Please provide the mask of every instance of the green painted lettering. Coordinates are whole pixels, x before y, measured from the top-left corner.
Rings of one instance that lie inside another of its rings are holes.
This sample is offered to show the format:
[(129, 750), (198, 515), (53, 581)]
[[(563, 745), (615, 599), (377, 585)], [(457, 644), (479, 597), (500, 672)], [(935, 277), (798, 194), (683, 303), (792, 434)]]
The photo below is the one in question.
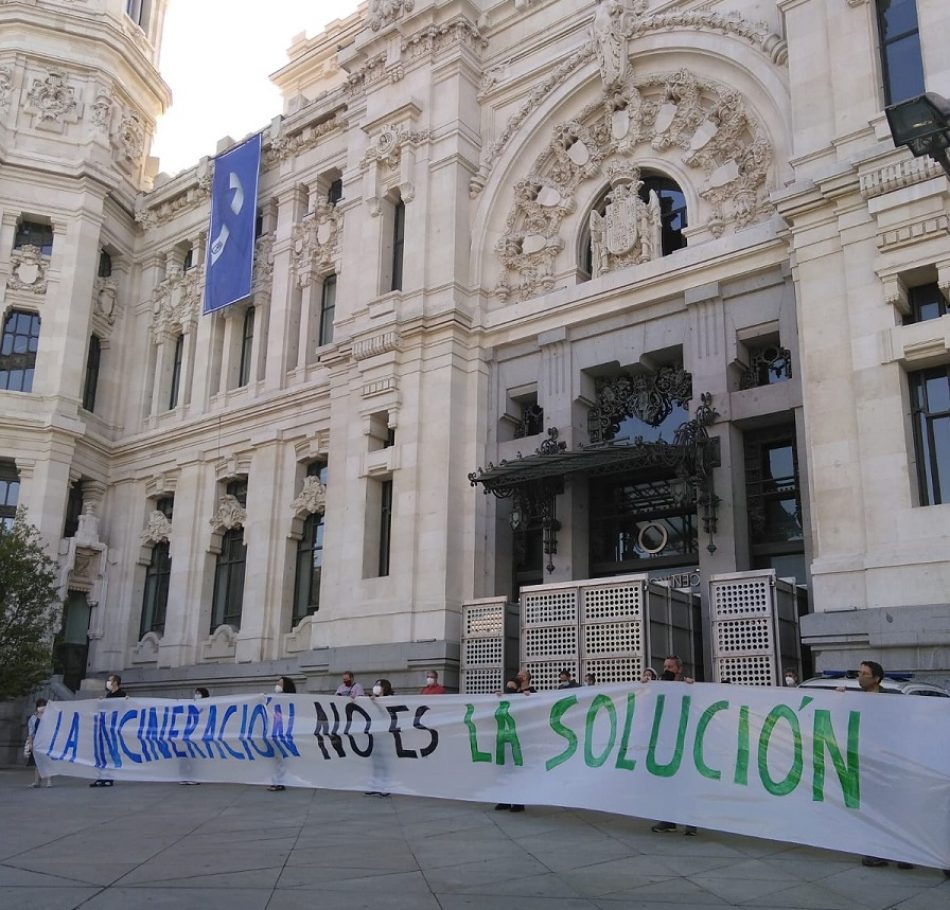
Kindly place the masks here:
[(497, 729), (496, 738), (496, 765), (505, 765), (505, 745), (510, 748), (513, 764), (517, 766), (523, 766), (523, 757), (514, 719), (509, 713), (510, 703), (506, 701), (501, 701), (495, 713)]
[[(801, 732), (797, 716), (789, 706), (780, 705), (773, 708), (767, 716), (759, 737), (758, 750), (758, 769), (760, 778), (765, 789), (773, 795), (784, 796), (793, 791), (799, 784), (803, 768), (803, 756)], [(791, 767), (783, 780), (777, 781), (772, 778), (768, 766), (768, 752), (770, 740), (775, 727), (780, 719), (787, 720), (792, 733), (794, 754)]]
[(734, 783), (741, 785), (748, 785), (749, 744), (749, 706), (740, 706), (737, 755)]
[(849, 808), (860, 808), (859, 738), (860, 712), (854, 711), (849, 712), (847, 740), (847, 760), (843, 758), (831, 721), (830, 712), (826, 710), (816, 710), (814, 722), (813, 749), (814, 776), (813, 781), (813, 801), (824, 801), (825, 755), (826, 747), (842, 789), (844, 805)]
[(567, 746), (563, 752), (547, 761), (545, 767), (549, 771), (571, 758), (576, 752), (578, 741), (576, 733), (561, 722), (564, 714), (577, 703), (577, 697), (572, 695), (559, 700), (552, 705), (549, 720), (552, 730), (567, 741)]
[(654, 715), (650, 741), (646, 760), (648, 771), (655, 776), (670, 777), (676, 774), (681, 764), (691, 700), (691, 696), (683, 696), (681, 700), (681, 707), (675, 747), (671, 760), (664, 764), (656, 761), (656, 750), (665, 702), (665, 695), (661, 694), (657, 698), (657, 702)]
[(477, 742), (477, 731), (474, 723), (472, 719), (475, 709), (473, 704), (467, 704), (464, 722), (468, 730), (471, 755), (473, 763), (488, 762), (492, 761), (490, 753), (479, 750)]
[(632, 724), (634, 716), (636, 696), (635, 693), (628, 693), (627, 700), (624, 727), (621, 739), (621, 743), (616, 764), (617, 769), (629, 770), (633, 771), (636, 765), (636, 761), (627, 757), (630, 736), (632, 731)]
[(729, 702), (722, 700), (712, 704), (704, 711), (699, 720), (694, 740), (693, 753), (694, 763), (701, 776), (718, 781), (721, 777), (721, 771), (711, 768), (705, 763), (703, 753), (703, 741), (708, 726), (715, 714), (729, 708)]
[[(603, 694), (598, 694), (592, 701), (586, 716), (585, 748), (584, 752), (585, 762), (588, 767), (596, 768), (602, 766), (606, 761), (615, 744), (617, 729), (617, 717), (616, 710), (611, 699)], [(606, 712), (609, 719), (609, 738), (605, 747), (599, 755), (593, 755), (593, 743), (594, 727), (597, 715), (602, 708)]]

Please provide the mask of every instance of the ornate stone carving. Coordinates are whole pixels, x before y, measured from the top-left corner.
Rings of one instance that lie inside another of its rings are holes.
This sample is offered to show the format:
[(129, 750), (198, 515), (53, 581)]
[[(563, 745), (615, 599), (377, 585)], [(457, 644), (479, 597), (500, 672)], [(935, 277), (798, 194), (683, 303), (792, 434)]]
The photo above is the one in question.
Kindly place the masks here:
[(623, 19), (626, 9), (623, 0), (597, 0), (591, 34), (601, 76), (604, 86), (608, 89), (624, 81), (629, 71), (629, 61), (628, 40)]
[(596, 384), (597, 404), (589, 413), (589, 433), (592, 444), (613, 439), (625, 418), (632, 416), (656, 428), (672, 413), (674, 404), (685, 409), (692, 396), (692, 378), (690, 373), (680, 368), (663, 365), (655, 373), (627, 374), (599, 379)]
[(111, 278), (96, 278), (94, 282), (93, 297), (93, 309), (94, 315), (102, 319), (110, 327), (114, 324), (116, 316), (117, 290), (117, 282)]
[(395, 168), (400, 162), (403, 146), (407, 144), (419, 145), (428, 140), (429, 130), (413, 131), (386, 126), (373, 140), (363, 156), (363, 163), (366, 164), (374, 161)]
[(317, 145), (323, 138), (331, 133), (344, 128), (346, 124), (342, 111), (335, 111), (332, 115), (314, 124), (289, 135), (282, 135), (271, 141), (263, 150), (263, 168), (269, 168), (283, 160), (300, 154)]
[[(772, 158), (771, 146), (758, 122), (746, 110), (741, 97), (736, 91), (683, 69), (671, 74), (657, 74), (638, 79), (632, 76), (581, 111), (574, 119), (555, 126), (550, 142), (535, 161), (528, 177), (515, 185), (514, 202), (496, 251), (507, 273), (495, 288), (501, 300), (515, 294), (524, 300), (553, 288), (553, 264), (564, 244), (559, 232), (564, 218), (574, 210), (577, 187), (592, 178), (615, 180), (625, 174), (627, 183), (640, 181), (635, 162), (639, 146), (649, 144), (652, 158), (658, 153), (677, 156), (681, 166), (695, 171), (699, 194), (711, 207), (707, 228), (718, 237), (730, 224), (739, 229), (772, 211), (764, 188)], [(613, 241), (607, 244), (607, 223), (591, 218), (591, 233), (600, 257), (594, 274), (657, 256), (656, 224), (647, 199), (645, 211), (623, 190), (610, 198)], [(633, 247), (619, 254), (620, 222), (631, 224), (634, 213), (639, 222)]]
[(399, 18), (405, 13), (411, 12), (414, 7), (414, 0), (370, 0), (369, 19), (370, 29), (375, 32)]
[[(644, 10), (641, 0), (636, 0), (633, 8), (619, 18), (623, 25), (622, 32), (628, 43), (634, 39), (651, 33), (684, 30), (708, 31), (733, 36), (748, 42), (777, 66), (784, 66), (787, 61), (787, 42), (772, 32), (766, 23), (746, 21), (737, 13), (725, 14), (700, 10), (685, 10), (647, 15), (636, 15)], [(598, 53), (597, 42), (593, 39), (582, 49), (560, 63), (548, 77), (534, 89), (529, 97), (508, 121), (501, 135), (493, 142), (484, 155), (477, 172), (470, 181), (470, 194), (474, 197), (481, 192), (496, 161), (524, 120), (550, 92), (566, 81), (572, 73)], [(498, 85), (496, 80), (491, 87)]]
[(325, 514), (326, 486), (320, 482), (319, 478), (315, 476), (307, 476), (304, 480), (302, 490), (293, 503), (294, 515), (299, 518), (312, 514)]
[(317, 202), (315, 211), (305, 216), (292, 230), (293, 260), (298, 286), (303, 287), (310, 285), (316, 276), (328, 275), (338, 271), (339, 253), (339, 241), (342, 234), (342, 216), (337, 207), (321, 197)]
[(5, 63), (0, 66), (0, 112), (6, 111), (10, 106), (13, 87), (13, 68)]
[(7, 287), (12, 290), (19, 290), (30, 291), (36, 294), (45, 294), (47, 286), (48, 257), (41, 252), (40, 248), (32, 245), (25, 245), (12, 251), (10, 261), (10, 277), (7, 283)]
[(488, 43), (482, 36), (476, 25), (464, 16), (459, 16), (441, 25), (429, 25), (401, 41), (401, 51), (413, 59), (438, 53), (446, 48), (462, 44), (466, 44), (475, 49), (485, 48)]
[(931, 179), (943, 173), (939, 164), (929, 157), (909, 157), (889, 165), (862, 175), (860, 179), (861, 196), (866, 200)]
[(189, 331), (194, 325), (198, 316), (202, 283), (201, 279), (202, 267), (196, 266), (183, 274), (179, 266), (174, 265), (169, 268), (167, 276), (153, 291), (153, 308), (152, 329), (157, 341), (166, 334)]
[(116, 141), (120, 158), (129, 164), (136, 165), (140, 162), (144, 154), (146, 139), (146, 128), (142, 117), (136, 111), (127, 111), (122, 118), (116, 136)]
[(210, 522), (212, 529), (217, 532), (221, 532), (244, 527), (247, 519), (247, 512), (237, 499), (229, 493), (219, 498), (217, 510)]
[(343, 88), (345, 97), (351, 99), (363, 93), (368, 88), (385, 77), (387, 59), (386, 54), (382, 53), (372, 58), (358, 70), (348, 76)]
[(142, 544), (145, 545), (163, 543), (169, 542), (172, 530), (172, 523), (162, 511), (154, 510), (149, 515), (147, 521), (146, 526), (141, 533), (140, 538)]
[(109, 94), (101, 90), (97, 95), (96, 99), (91, 108), (93, 124), (97, 130), (107, 133), (110, 129), (113, 109), (113, 101)]
[(27, 107), (34, 115), (34, 125), (60, 129), (64, 128), (67, 122), (77, 122), (79, 114), (79, 106), (76, 96), (76, 90), (68, 84), (65, 73), (52, 71), (44, 79), (35, 78), (26, 97)]
[(273, 274), (273, 255), (274, 235), (272, 231), (258, 237), (255, 243), (255, 250), (252, 281), (253, 293), (268, 296)]
[(368, 338), (354, 341), (352, 346), (351, 353), (354, 360), (358, 362), (373, 356), (399, 349), (400, 335), (396, 332), (387, 332)]
[(606, 206), (603, 216), (596, 209), (590, 213), (590, 229), (592, 249), (592, 278), (616, 269), (658, 258), (662, 254), (661, 237), (662, 227), (659, 199), (651, 189), (647, 203), (640, 198), (639, 191), (642, 186), (638, 169), (634, 168), (626, 174), (618, 168), (611, 177), (611, 189), (606, 198)]

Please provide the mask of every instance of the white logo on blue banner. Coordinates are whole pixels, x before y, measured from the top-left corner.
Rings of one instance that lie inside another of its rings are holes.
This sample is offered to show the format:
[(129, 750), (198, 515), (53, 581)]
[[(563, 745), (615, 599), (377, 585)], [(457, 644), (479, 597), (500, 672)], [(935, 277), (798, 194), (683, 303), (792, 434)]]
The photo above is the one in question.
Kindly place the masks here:
[(204, 313), (212, 312), (247, 298), (251, 292), (254, 255), (255, 229), (262, 135), (258, 134), (217, 158), (214, 167), (207, 261)]

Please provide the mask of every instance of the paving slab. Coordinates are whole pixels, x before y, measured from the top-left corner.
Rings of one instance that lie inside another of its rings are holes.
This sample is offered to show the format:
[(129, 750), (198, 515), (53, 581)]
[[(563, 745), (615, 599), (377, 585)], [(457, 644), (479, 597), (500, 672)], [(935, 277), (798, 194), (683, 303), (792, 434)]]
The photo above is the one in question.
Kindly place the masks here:
[(403, 797), (376, 798), (353, 792), (290, 789), (278, 793), (243, 785), (120, 784), (112, 788), (89, 788), (86, 781), (59, 778), (51, 789), (29, 790), (27, 770), (0, 770), (0, 910), (128, 910), (145, 906), (153, 910), (298, 910), (338, 906), (356, 910), (614, 910), (950, 910), (950, 881), (938, 870), (867, 869), (852, 854), (702, 830), (696, 838), (651, 833), (652, 821), (587, 811), (529, 806), (525, 813), (496, 812), (492, 804)]

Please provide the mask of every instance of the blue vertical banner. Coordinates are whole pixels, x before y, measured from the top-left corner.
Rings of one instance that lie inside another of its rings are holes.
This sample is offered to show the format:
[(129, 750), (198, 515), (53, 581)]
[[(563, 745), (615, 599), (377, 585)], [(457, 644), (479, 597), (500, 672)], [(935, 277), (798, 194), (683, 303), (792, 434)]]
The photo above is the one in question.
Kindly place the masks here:
[(247, 298), (251, 292), (254, 252), (258, 188), (261, 158), (262, 136), (258, 134), (216, 158), (214, 166), (208, 248), (206, 258), (206, 281), (204, 313), (212, 312)]

